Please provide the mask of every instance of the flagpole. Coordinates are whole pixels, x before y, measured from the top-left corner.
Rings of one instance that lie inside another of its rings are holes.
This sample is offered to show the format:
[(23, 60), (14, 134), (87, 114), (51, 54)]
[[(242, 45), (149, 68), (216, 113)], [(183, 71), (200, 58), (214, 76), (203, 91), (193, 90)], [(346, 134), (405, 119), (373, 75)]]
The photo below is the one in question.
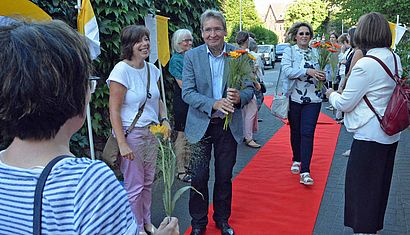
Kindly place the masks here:
[(80, 13), (81, 7), (81, 0), (77, 0), (77, 4), (76, 7), (78, 11), (78, 15)]
[[(95, 154), (93, 138), (92, 125), (91, 119), (90, 104), (91, 100), (90, 98), (90, 102), (87, 103), (86, 112), (86, 116), (88, 135), (89, 141), (90, 155), (92, 160), (95, 160)], [(77, 4), (75, 7), (77, 8), (78, 12), (78, 14), (80, 14), (81, 8), (81, 4), (82, 4), (81, 0), (77, 0)], [(90, 79), (94, 78), (98, 79), (100, 78), (95, 77), (91, 77)]]
[(397, 15), (396, 20), (395, 35), (396, 35), (394, 45), (394, 49), (396, 49), (396, 42), (398, 42), (397, 38), (398, 36), (399, 19), (399, 15)]
[(240, 31), (242, 31), (242, 0), (240, 0), (240, 23), (239, 21), (240, 25), (239, 24), (240, 27)]
[(168, 118), (168, 114), (167, 110), (166, 99), (164, 85), (164, 81), (163, 77), (162, 66), (160, 61), (158, 58), (158, 63), (160, 72), (160, 76), (161, 90), (162, 95), (163, 99), (164, 106), (165, 110), (165, 114), (166, 116), (164, 117)]

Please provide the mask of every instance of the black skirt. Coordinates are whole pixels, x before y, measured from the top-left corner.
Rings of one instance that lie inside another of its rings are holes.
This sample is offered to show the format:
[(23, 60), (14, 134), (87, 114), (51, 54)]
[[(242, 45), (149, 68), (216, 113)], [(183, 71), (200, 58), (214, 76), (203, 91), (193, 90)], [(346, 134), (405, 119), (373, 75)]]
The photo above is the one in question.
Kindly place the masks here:
[(383, 228), (384, 217), (387, 205), (393, 170), (394, 162), (397, 146), (397, 142), (392, 144), (381, 144), (376, 142), (357, 140), (355, 139), (352, 144), (350, 156), (347, 165), (345, 183), (345, 201), (344, 222), (345, 226), (351, 227), (355, 233), (375, 233)]

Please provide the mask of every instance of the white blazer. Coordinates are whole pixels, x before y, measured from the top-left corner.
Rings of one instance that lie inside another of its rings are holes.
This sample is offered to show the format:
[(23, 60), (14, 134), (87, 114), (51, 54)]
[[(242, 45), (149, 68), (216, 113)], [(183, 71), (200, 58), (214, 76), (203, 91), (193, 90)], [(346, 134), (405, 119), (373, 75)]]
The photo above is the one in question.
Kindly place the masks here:
[[(371, 58), (364, 57), (355, 64), (349, 77), (345, 89), (341, 95), (336, 92), (332, 93), (329, 98), (329, 102), (337, 109), (345, 112), (345, 125), (348, 131), (354, 133), (354, 138), (360, 140), (373, 141), (384, 144), (390, 144), (396, 142), (400, 139), (400, 133), (390, 136), (384, 133), (375, 115), (370, 109), (364, 101), (363, 96), (366, 95), (371, 103), (379, 114), (383, 116), (395, 86), (395, 82), (390, 78), (378, 62)], [(395, 69), (393, 55), (388, 48), (376, 48), (368, 50), (367, 55), (372, 55), (382, 60), (393, 73)], [(395, 55), (398, 65), (399, 75), (402, 75), (402, 67), (399, 56)]]

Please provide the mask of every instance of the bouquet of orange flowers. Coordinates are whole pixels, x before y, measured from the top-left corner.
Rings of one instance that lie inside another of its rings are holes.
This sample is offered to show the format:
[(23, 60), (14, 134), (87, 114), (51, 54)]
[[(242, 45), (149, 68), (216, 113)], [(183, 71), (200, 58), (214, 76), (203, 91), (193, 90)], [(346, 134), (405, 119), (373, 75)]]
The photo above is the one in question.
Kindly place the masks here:
[[(250, 79), (257, 79), (253, 77), (253, 63), (257, 59), (245, 50), (235, 50), (225, 54), (229, 60), (228, 62), (229, 70), (227, 81), (227, 86), (230, 88), (234, 88), (239, 90), (243, 89), (244, 81)], [(229, 113), (225, 120), (223, 129), (226, 131), (232, 119), (232, 113)]]
[[(324, 70), (327, 64), (329, 64), (332, 66), (332, 70), (336, 67), (338, 60), (337, 56), (339, 51), (340, 51), (340, 45), (331, 43), (332, 42), (326, 41), (318, 41), (314, 43), (313, 43), (311, 47), (317, 49), (318, 51), (318, 60), (319, 66), (322, 71)], [(318, 86), (318, 90), (321, 90), (323, 85), (323, 81), (319, 81)], [(333, 82), (333, 77), (332, 80)]]

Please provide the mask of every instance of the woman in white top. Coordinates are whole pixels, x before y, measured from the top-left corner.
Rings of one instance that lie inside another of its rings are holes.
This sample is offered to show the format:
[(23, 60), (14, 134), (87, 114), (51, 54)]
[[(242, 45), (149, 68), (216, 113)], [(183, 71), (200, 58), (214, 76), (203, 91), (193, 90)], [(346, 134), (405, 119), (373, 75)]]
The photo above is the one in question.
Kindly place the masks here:
[[(160, 95), (157, 83), (161, 72), (152, 64), (144, 61), (150, 55), (150, 48), (149, 31), (145, 26), (132, 25), (124, 28), (121, 33), (121, 43), (122, 61), (116, 64), (107, 80), (110, 90), (109, 107), (111, 124), (119, 146), (122, 158), (120, 159), (120, 169), (124, 176), (124, 183), (131, 206), (132, 211), (137, 219), (138, 227), (141, 235), (153, 234), (155, 229), (151, 222), (151, 216), (152, 186), (154, 179), (156, 165), (157, 149), (157, 141), (147, 127), (151, 124), (157, 124), (161, 122), (169, 128), (169, 124), (165, 117), (163, 105), (160, 99)], [(132, 131), (126, 137), (124, 133), (127, 128), (131, 125), (139, 109), (146, 100), (145, 106), (141, 115)], [(148, 76), (150, 76), (150, 86), (148, 94), (147, 89)]]
[(312, 185), (314, 182), (310, 174), (310, 166), (313, 150), (313, 143), (315, 130), (321, 107), (322, 95), (317, 86), (317, 81), (326, 79), (325, 72), (319, 70), (318, 58), (316, 49), (309, 47), (309, 43), (313, 36), (313, 30), (310, 24), (302, 22), (297, 22), (289, 29), (288, 36), (292, 42), (296, 42), (296, 44), (285, 49), (281, 63), (282, 69), (284, 76), (284, 94), (290, 97), (288, 117), (291, 133), (291, 143), (293, 155), (291, 170), (292, 174), (300, 174), (300, 183), (306, 185)]
[[(345, 182), (345, 217), (344, 224), (352, 228), (357, 233), (375, 234), (383, 228), (383, 221), (388, 199), (397, 145), (400, 138), (400, 133), (390, 136), (383, 132), (375, 115), (364, 101), (363, 96), (366, 95), (378, 113), (383, 115), (396, 84), (376, 60), (364, 57), (355, 64), (352, 70), (343, 93), (339, 94), (330, 88), (326, 93), (332, 105), (345, 113), (345, 124), (348, 131), (353, 132), (353, 141), (347, 166)], [(360, 48), (368, 50), (366, 55), (371, 55), (381, 59), (394, 74), (395, 68), (393, 56), (396, 56), (399, 73), (403, 72), (399, 57), (390, 51), (392, 39), (389, 25), (383, 15), (373, 12), (360, 17), (354, 38), (355, 44)]]

